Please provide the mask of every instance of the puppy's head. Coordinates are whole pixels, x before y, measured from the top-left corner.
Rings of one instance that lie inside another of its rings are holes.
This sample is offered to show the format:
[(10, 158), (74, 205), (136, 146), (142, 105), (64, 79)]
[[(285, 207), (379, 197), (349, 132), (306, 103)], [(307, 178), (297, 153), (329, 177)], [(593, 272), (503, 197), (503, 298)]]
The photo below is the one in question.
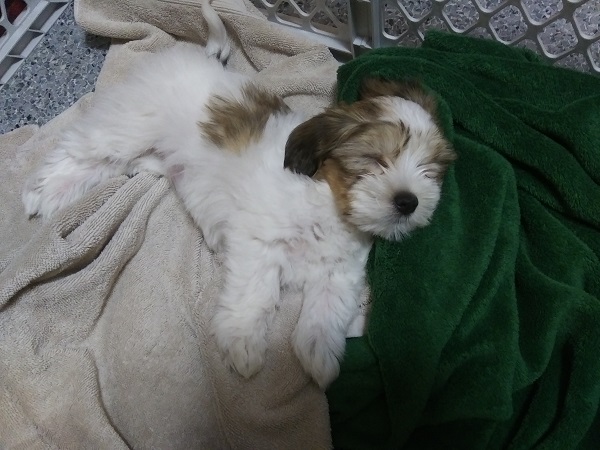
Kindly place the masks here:
[(350, 105), (340, 104), (330, 108), (300, 125), (291, 133), (286, 146), (285, 167), (302, 174), (326, 180), (334, 193), (339, 210), (348, 221), (363, 231), (391, 240), (399, 240), (416, 228), (428, 224), (439, 201), (443, 176), (448, 166), (456, 157), (436, 121), (436, 101), (415, 82), (396, 82), (369, 78), (362, 85), (360, 100)]

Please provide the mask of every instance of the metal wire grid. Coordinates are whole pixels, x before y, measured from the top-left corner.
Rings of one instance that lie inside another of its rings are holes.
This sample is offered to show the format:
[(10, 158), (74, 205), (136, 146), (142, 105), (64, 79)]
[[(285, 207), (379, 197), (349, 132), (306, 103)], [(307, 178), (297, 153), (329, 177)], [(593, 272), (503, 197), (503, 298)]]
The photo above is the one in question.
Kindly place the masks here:
[(269, 20), (311, 35), (333, 49), (352, 56), (366, 49), (396, 45), (405, 46), (419, 46), (426, 30), (435, 29), (496, 40), (505, 44), (528, 48), (547, 58), (556, 64), (584, 71), (600, 73), (600, 0), (348, 0), (254, 0), (255, 4), (265, 12)]
[(54, 23), (68, 4), (68, 0), (25, 0), (26, 8), (11, 23), (6, 5), (7, 1), (0, 0), (0, 29), (2, 36), (0, 36), (0, 88), (4, 85), (16, 70), (20, 64), (29, 54), (40, 40)]

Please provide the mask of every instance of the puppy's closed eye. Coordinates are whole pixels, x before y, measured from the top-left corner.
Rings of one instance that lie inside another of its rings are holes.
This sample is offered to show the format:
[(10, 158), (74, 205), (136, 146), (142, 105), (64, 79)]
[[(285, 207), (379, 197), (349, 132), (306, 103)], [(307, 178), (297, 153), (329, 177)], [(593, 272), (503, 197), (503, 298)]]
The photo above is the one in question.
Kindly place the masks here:
[(363, 156), (357, 156), (352, 158), (348, 158), (343, 161), (344, 164), (348, 166), (350, 171), (359, 177), (367, 175), (380, 175), (384, 173), (386, 169), (388, 169), (390, 164), (380, 155), (367, 155)]
[(380, 155), (368, 155), (367, 157), (370, 161), (375, 163), (383, 168), (387, 168), (389, 167), (389, 163), (385, 158)]

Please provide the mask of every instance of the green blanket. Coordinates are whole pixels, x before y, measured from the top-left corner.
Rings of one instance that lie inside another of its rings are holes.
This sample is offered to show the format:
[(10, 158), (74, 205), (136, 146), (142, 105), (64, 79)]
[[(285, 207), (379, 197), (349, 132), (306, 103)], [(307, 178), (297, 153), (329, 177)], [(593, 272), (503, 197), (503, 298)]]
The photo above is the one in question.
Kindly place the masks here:
[(550, 66), (531, 53), (488, 41), (431, 32), (420, 49), (389, 48), (374, 51), (339, 68), (339, 100), (354, 102), (362, 77), (379, 76), (391, 79), (418, 78), (439, 97), (441, 121), (459, 156), (445, 180), (442, 199), (432, 224), (401, 243), (376, 242), (367, 268), (374, 301), (367, 337), (350, 339), (341, 375), (328, 391), (335, 448), (344, 449), (406, 448), (411, 449), (551, 449), (600, 448), (600, 423), (598, 416), (600, 393), (600, 78)]

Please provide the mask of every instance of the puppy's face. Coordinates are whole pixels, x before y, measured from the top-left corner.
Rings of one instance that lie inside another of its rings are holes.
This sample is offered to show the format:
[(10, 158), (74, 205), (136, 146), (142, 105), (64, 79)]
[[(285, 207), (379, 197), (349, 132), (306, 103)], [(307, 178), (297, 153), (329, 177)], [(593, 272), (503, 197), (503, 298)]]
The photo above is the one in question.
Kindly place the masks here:
[(348, 221), (363, 231), (391, 240), (399, 240), (416, 228), (428, 224), (439, 201), (443, 176), (455, 155), (436, 122), (436, 107), (434, 99), (426, 95), (417, 83), (401, 83), (372, 79), (363, 84), (360, 100), (350, 105), (337, 105), (298, 126), (290, 136), (286, 147), (285, 166), (290, 169), (328, 182), (335, 196), (338, 208)]

